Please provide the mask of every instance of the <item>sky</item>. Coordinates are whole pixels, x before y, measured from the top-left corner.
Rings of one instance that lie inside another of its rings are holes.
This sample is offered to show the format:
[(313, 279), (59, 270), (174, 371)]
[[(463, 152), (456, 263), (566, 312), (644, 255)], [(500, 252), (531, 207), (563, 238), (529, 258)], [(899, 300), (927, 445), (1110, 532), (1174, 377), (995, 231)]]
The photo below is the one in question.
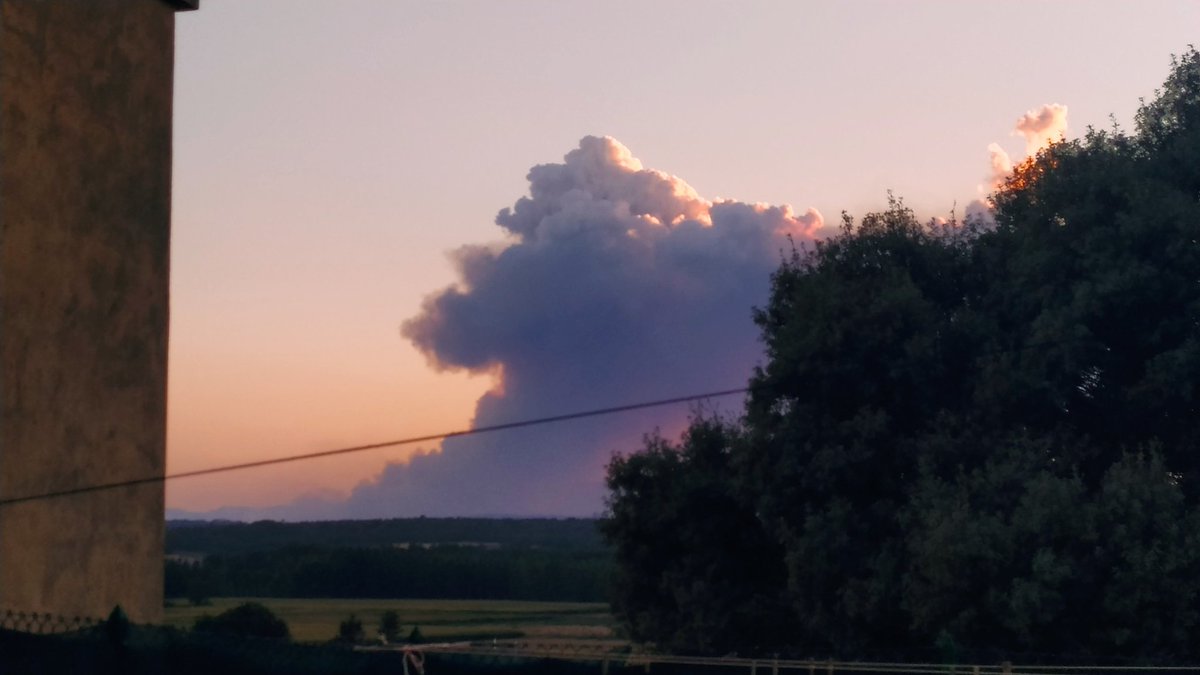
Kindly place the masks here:
[[(1117, 122), (1129, 129), (1140, 97), (1150, 98), (1200, 23), (1200, 2), (734, 2), (283, 0), (203, 0), (201, 11), (177, 14), (168, 467), (177, 472), (742, 386), (760, 355), (750, 307), (765, 302), (770, 274), (789, 242), (817, 239), (846, 212), (859, 215), (885, 205), (889, 190), (926, 218), (962, 213), (989, 190), (999, 172), (1065, 125), (1067, 137)], [(687, 423), (687, 405), (610, 418), (408, 446), (167, 483), (168, 509), (228, 517), (315, 518), (435, 515), (593, 515), (603, 509), (603, 466), (613, 452), (634, 452), (647, 431), (673, 436)], [(709, 404), (735, 415), (740, 402), (730, 397)]]

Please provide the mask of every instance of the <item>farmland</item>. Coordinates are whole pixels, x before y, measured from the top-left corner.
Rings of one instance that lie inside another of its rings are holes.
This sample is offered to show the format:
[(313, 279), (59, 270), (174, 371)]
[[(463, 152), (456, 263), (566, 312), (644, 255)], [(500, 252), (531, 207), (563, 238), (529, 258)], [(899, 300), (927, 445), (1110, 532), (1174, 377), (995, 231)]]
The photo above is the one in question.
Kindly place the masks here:
[(287, 623), (294, 640), (304, 642), (325, 642), (336, 636), (339, 623), (352, 613), (361, 620), (368, 635), (373, 635), (383, 612), (394, 609), (399, 614), (403, 633), (407, 634), (415, 624), (427, 641), (479, 641), (497, 639), (518, 639), (542, 642), (558, 642), (562, 641), (613, 644), (621, 642), (614, 636), (612, 620), (606, 604), (508, 601), (449, 600), (242, 598), (214, 598), (211, 605), (195, 607), (182, 600), (169, 601), (165, 610), (165, 623), (182, 628), (190, 628), (196, 618), (204, 614), (214, 615), (247, 601), (261, 602)]

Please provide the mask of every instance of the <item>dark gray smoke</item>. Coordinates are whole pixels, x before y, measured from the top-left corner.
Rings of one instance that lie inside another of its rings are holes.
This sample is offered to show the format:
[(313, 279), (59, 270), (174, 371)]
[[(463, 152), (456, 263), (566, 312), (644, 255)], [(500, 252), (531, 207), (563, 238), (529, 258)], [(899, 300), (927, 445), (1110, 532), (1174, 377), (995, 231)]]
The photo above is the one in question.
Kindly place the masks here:
[[(461, 280), (425, 299), (421, 313), (404, 324), (403, 332), (439, 369), (494, 373), (499, 386), (478, 401), (473, 424), (480, 426), (618, 404), (742, 386), (761, 353), (750, 310), (766, 301), (770, 275), (792, 244), (812, 240), (824, 225), (819, 212), (729, 201), (707, 202), (680, 178), (643, 167), (622, 144), (611, 138), (585, 137), (561, 164), (538, 165), (529, 172), (530, 193), (495, 219), (508, 236), (504, 244), (467, 246), (451, 254)], [(602, 510), (603, 468), (613, 452), (635, 450), (643, 434), (657, 428), (672, 434), (687, 420), (687, 406), (448, 440), (441, 449), (389, 466), (379, 476), (355, 489), (341, 515), (352, 517), (432, 515), (592, 515)], [(725, 410), (737, 410), (738, 400), (723, 400)]]

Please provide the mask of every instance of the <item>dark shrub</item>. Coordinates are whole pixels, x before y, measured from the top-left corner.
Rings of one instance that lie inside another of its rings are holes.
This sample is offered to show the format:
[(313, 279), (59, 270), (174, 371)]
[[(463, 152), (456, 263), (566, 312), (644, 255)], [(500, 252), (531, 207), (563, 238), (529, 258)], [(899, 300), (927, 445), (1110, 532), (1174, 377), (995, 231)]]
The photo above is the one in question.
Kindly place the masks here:
[(223, 612), (215, 617), (203, 616), (196, 620), (192, 630), (225, 635), (290, 639), (290, 634), (287, 624), (275, 615), (268, 608), (258, 603), (248, 602)]
[(400, 621), (398, 613), (394, 610), (388, 610), (383, 613), (380, 620), (379, 631), (388, 642), (394, 642), (399, 638), (400, 630)]
[(336, 640), (343, 643), (356, 644), (361, 643), (365, 641), (365, 634), (362, 621), (352, 614), (340, 623)]

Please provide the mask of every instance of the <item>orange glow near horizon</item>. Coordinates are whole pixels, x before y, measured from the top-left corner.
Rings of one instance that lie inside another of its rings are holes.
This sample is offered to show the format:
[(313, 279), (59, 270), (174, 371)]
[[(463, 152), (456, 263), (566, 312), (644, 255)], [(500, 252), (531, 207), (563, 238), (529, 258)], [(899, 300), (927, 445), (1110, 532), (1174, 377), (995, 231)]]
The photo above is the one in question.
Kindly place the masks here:
[[(364, 353), (342, 363), (345, 369), (329, 368), (326, 363), (245, 354), (239, 368), (232, 367), (231, 360), (199, 355), (173, 361), (168, 432), (168, 474), (469, 428), (476, 399), (494, 386), (491, 377), (432, 372), (412, 348), (396, 337), (393, 357), (380, 359), (385, 365), (374, 367)], [(379, 473), (388, 462), (403, 462), (417, 452), (440, 448), (438, 442), (397, 447), (174, 481), (167, 484), (168, 508), (208, 510), (222, 506), (263, 506), (285, 503), (304, 496), (344, 497), (353, 487)]]

